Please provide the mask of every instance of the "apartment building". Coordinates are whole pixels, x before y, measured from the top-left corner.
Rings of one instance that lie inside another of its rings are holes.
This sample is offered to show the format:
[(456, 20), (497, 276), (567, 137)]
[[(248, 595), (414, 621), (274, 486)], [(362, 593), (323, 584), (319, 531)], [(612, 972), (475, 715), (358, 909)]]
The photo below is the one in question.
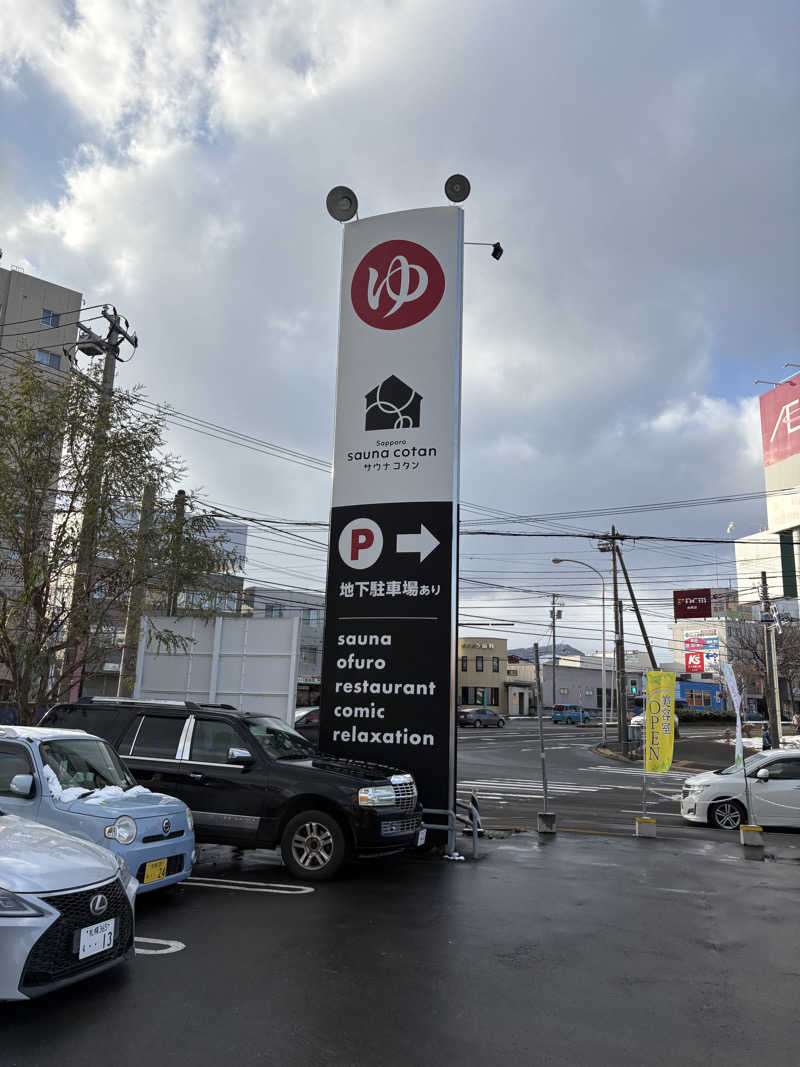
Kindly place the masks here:
[(24, 359), (34, 362), (57, 374), (66, 374), (70, 367), (70, 358), (63, 350), (75, 344), (77, 337), (77, 325), (82, 306), (82, 293), (28, 274), (17, 268), (8, 269), (0, 268), (0, 383)]
[(458, 640), (458, 661), (457, 698), (460, 705), (484, 705), (504, 715), (508, 714), (507, 675), (508, 659), (506, 639), (475, 637), (465, 637)]
[[(0, 387), (25, 362), (35, 363), (53, 381), (66, 380), (77, 336), (77, 323), (82, 309), (82, 296), (80, 292), (31, 275), (16, 267), (0, 268)], [(4, 568), (0, 567), (0, 582), (8, 593), (15, 589), (14, 580), (4, 576)], [(7, 696), (7, 676), (0, 666), (0, 702)]]

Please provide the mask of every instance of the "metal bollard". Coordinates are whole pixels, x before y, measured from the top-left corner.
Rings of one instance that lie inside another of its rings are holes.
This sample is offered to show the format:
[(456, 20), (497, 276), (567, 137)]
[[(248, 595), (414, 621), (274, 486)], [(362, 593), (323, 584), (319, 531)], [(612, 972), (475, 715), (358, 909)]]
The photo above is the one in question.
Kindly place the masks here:
[(477, 859), (478, 849), (478, 838), (479, 832), (482, 828), (481, 825), (479, 807), (477, 799), (474, 794), (470, 793), (469, 809), (468, 809), (472, 826), (472, 837), (473, 859)]

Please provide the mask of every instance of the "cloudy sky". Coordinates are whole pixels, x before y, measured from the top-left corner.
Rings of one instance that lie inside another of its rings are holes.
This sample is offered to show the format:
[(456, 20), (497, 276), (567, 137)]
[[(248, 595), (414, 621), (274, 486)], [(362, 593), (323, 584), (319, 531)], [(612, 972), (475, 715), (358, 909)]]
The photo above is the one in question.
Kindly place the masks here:
[[(327, 189), (343, 182), (358, 191), (361, 215), (443, 203), (443, 179), (461, 171), (473, 182), (466, 208), (466, 239), (503, 242), (506, 252), (498, 264), (481, 248), (466, 249), (462, 493), (471, 503), (515, 513), (543, 515), (762, 490), (755, 378), (781, 378), (785, 361), (800, 361), (800, 135), (798, 131), (800, 10), (794, 0), (649, 0), (489, 2), (273, 0), (28, 0), (24, 6), (0, 3), (0, 234), (4, 262), (84, 292), (87, 304), (112, 300), (130, 320), (142, 344), (119, 378), (194, 416), (326, 461), (331, 455), (341, 231), (324, 210)], [(595, 578), (586, 570), (551, 567), (553, 554), (608, 566), (589, 541), (468, 538), (462, 544), (464, 578), (518, 587), (511, 592), (466, 584), (462, 610), (516, 621), (505, 633), (519, 646), (544, 633), (549, 590), (565, 593), (564, 638), (586, 649), (599, 644)], [(187, 485), (236, 512), (312, 520), (326, 518), (330, 481), (325, 473), (173, 426), (170, 440), (188, 463)], [(631, 548), (629, 559), (659, 641), (665, 642), (668, 590), (732, 574), (728, 547)], [(617, 516), (623, 531), (714, 537), (755, 532), (765, 522), (763, 501)], [(321, 588), (323, 552), (303, 541), (281, 546), (261, 532), (252, 539), (248, 573), (258, 580)], [(607, 529), (614, 516), (559, 520), (589, 530)]]

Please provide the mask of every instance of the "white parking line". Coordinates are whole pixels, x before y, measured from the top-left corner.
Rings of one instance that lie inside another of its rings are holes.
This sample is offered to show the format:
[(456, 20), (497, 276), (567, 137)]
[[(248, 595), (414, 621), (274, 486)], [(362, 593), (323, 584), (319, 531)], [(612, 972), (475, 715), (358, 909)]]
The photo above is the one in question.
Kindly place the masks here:
[[(135, 939), (135, 952), (137, 955), (142, 954), (149, 954), (162, 955), (176, 953), (186, 948), (185, 944), (176, 940), (166, 940), (136, 936)], [(147, 945), (152, 947), (141, 947)]]
[(314, 887), (273, 883), (255, 882), (197, 877), (192, 876), (182, 884), (206, 888), (222, 889), (247, 892), (268, 893), (287, 895), (298, 895), (311, 893), (315, 891)]

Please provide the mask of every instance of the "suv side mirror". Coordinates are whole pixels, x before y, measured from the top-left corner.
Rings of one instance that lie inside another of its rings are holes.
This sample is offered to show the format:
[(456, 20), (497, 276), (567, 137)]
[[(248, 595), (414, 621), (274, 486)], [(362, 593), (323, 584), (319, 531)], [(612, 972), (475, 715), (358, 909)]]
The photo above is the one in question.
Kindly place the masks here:
[(247, 749), (235, 748), (228, 748), (227, 762), (232, 764), (246, 766), (255, 762), (253, 755)]
[(762, 781), (768, 781), (770, 778), (770, 773), (767, 767), (763, 767), (758, 770), (756, 774), (756, 778)]
[(34, 779), (31, 774), (19, 774), (12, 777), (10, 784), (10, 792), (27, 799), (32, 798), (35, 794), (35, 788)]

